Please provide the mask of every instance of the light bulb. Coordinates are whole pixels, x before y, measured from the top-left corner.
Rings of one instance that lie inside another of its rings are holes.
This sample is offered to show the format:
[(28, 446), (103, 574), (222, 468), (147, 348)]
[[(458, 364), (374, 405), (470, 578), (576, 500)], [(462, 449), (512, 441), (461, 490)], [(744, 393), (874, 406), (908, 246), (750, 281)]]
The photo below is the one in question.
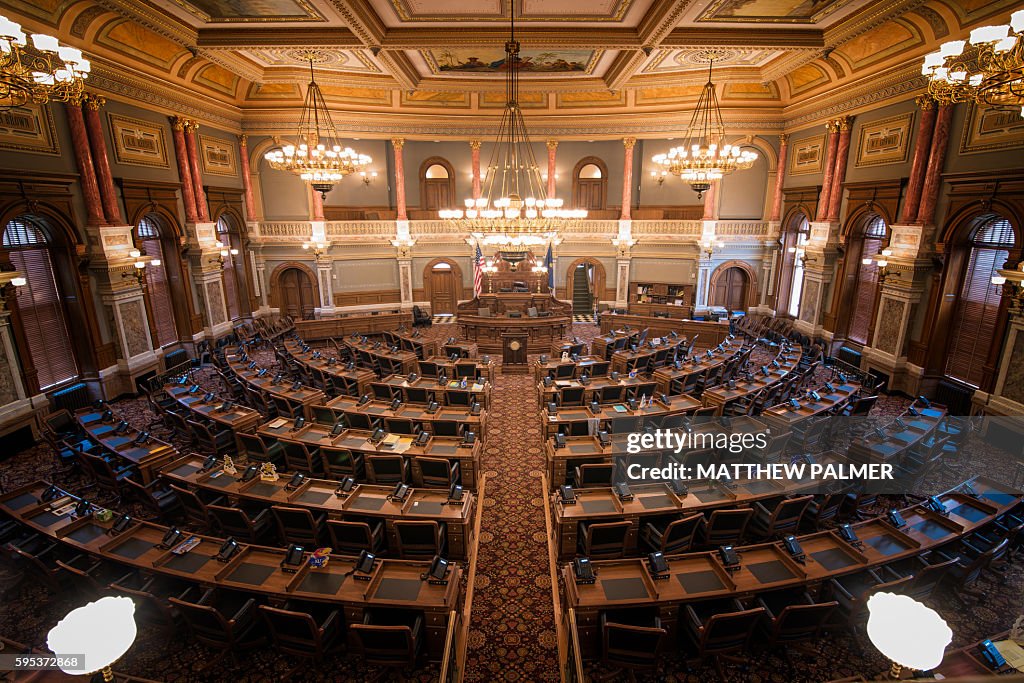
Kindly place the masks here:
[(995, 42), (1007, 36), (1010, 28), (1004, 25), (979, 27), (971, 31), (969, 40), (972, 45)]
[(34, 34), (32, 37), (33, 44), (35, 48), (41, 51), (53, 52), (57, 52), (59, 46), (59, 42), (57, 38), (44, 34)]
[(21, 287), (27, 285), (27, 279), (24, 277), (13, 277), (10, 282), (13, 286), (17, 287)]
[(160, 266), (162, 262), (161, 261), (160, 259), (154, 259), (150, 262), (152, 266)]
[(141, 254), (140, 250), (136, 249), (132, 249), (131, 251), (130, 249), (129, 256), (134, 259), (135, 259), (139, 258)]
[(1005, 284), (1007, 280), (1006, 276), (996, 275), (991, 276), (991, 284), (999, 286)]
[(963, 51), (967, 41), (960, 40), (958, 41), (949, 41), (940, 45), (940, 49), (939, 52), (943, 58), (953, 56), (960, 55)]

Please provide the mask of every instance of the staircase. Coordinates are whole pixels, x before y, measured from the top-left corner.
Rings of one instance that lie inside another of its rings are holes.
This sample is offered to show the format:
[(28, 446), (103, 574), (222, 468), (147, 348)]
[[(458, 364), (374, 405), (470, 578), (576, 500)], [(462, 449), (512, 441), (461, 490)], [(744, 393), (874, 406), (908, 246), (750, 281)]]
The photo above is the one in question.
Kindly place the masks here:
[(576, 269), (573, 279), (573, 287), (572, 296), (573, 312), (579, 314), (589, 314), (593, 312), (593, 304), (585, 267), (584, 265)]

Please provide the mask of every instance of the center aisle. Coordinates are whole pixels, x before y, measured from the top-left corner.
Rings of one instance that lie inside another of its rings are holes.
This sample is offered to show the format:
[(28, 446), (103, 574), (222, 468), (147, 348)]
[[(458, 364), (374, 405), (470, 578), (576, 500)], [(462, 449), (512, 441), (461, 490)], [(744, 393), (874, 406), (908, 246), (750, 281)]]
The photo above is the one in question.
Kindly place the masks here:
[(559, 681), (556, 637), (548, 565), (543, 499), (540, 495), (540, 479), (544, 466), (544, 455), (533, 375), (498, 375), (492, 396), (487, 434), (482, 457), (482, 468), (487, 474), (486, 506), (483, 512), (466, 666), (465, 681)]

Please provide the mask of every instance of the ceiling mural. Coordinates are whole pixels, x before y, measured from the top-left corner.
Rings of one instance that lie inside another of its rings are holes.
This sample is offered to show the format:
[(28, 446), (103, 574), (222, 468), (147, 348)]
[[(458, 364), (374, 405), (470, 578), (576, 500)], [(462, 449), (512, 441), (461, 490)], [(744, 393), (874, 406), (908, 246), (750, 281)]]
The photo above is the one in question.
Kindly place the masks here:
[(715, 0), (701, 16), (701, 21), (764, 22), (787, 23), (816, 23), (847, 4), (851, 0)]
[(174, 0), (174, 4), (204, 21), (213, 23), (232, 22), (265, 21), (302, 21), (321, 20), (321, 15), (317, 12), (312, 3), (305, 0)]
[[(510, 14), (509, 2), (516, 1), (516, 20), (524, 22), (548, 21), (589, 22), (612, 22), (622, 20), (636, 0), (591, 0), (583, 4), (577, 0), (474, 0), (470, 2), (463, 0), (387, 0), (392, 10), (400, 21), (413, 22), (492, 21), (507, 22)], [(648, 0), (642, 4), (650, 4)]]
[[(501, 74), (508, 70), (504, 50), (500, 47), (488, 48), (456, 48), (422, 52), (433, 73), (442, 74)], [(549, 74), (590, 73), (599, 55), (595, 50), (563, 50), (559, 49), (545, 50), (523, 49), (520, 56), (520, 72), (526, 74), (534, 73)]]

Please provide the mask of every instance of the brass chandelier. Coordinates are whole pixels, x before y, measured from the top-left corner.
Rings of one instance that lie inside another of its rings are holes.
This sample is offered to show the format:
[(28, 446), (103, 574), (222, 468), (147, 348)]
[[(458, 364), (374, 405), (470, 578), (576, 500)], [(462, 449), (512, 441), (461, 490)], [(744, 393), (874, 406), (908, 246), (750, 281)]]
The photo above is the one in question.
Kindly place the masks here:
[(933, 98), (942, 103), (972, 102), (1002, 109), (1020, 109), (1024, 116), (1024, 40), (1024, 9), (1011, 14), (1010, 24), (980, 27), (971, 32), (968, 40), (949, 41), (941, 45), (938, 51), (926, 55), (921, 73), (928, 78), (928, 91)]
[(49, 101), (79, 102), (85, 93), (84, 82), (91, 69), (90, 63), (78, 49), (60, 44), (57, 38), (44, 34), (31, 34), (31, 45), (20, 25), (0, 15), (0, 110), (9, 110), (29, 103), (44, 104)]
[(666, 171), (679, 177), (690, 185), (700, 198), (710, 187), (712, 182), (736, 171), (750, 168), (759, 156), (756, 152), (725, 143), (725, 129), (712, 77), (713, 57), (709, 60), (708, 79), (700, 95), (688, 126), (684, 145), (670, 149), (667, 153), (655, 155), (652, 160)]
[(520, 44), (515, 38), (514, 3), (511, 3), (511, 37), (505, 44), (505, 80), (506, 102), (495, 144), (487, 167), (485, 185), (479, 198), (464, 199), (465, 208), (439, 210), (439, 217), (449, 221), (457, 231), (471, 234), (479, 243), (518, 246), (540, 244), (556, 239), (558, 231), (586, 217), (587, 210), (565, 208), (563, 200), (547, 194), (534, 154), (518, 99), (521, 63)]
[(308, 54), (311, 80), (308, 87), (294, 142), (266, 153), (265, 158), (273, 169), (293, 173), (309, 184), (325, 198), (334, 185), (344, 177), (360, 170), (372, 161), (370, 156), (358, 153), (349, 147), (342, 148), (327, 105), (315, 78), (313, 66), (315, 55)]

